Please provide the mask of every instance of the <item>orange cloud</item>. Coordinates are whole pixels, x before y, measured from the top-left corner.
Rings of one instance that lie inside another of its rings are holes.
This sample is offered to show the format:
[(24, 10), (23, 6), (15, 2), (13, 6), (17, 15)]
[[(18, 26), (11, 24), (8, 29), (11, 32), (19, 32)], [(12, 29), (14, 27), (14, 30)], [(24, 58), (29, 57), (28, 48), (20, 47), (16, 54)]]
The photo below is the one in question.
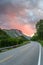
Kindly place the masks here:
[(31, 36), (33, 35), (34, 32), (35, 34), (35, 29), (31, 26), (33, 25), (28, 24), (30, 25), (26, 24), (21, 24), (16, 21), (16, 24), (13, 20), (12, 22), (9, 22), (9, 25), (10, 29), (17, 29), (21, 30), (24, 34)]
[(35, 29), (31, 27), (33, 26), (29, 24), (30, 25), (27, 24), (23, 26), (22, 31), (27, 35), (28, 35), (32, 36), (33, 34), (34, 32), (35, 34)]

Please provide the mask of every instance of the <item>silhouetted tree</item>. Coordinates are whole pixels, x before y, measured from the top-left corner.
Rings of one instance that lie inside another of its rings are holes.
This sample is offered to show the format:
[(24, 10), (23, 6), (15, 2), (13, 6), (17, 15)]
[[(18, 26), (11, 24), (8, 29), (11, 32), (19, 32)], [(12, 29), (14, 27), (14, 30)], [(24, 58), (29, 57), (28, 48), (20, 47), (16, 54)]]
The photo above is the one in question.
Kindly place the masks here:
[(38, 38), (41, 40), (43, 40), (43, 20), (39, 20), (41, 21), (37, 22), (36, 27)]

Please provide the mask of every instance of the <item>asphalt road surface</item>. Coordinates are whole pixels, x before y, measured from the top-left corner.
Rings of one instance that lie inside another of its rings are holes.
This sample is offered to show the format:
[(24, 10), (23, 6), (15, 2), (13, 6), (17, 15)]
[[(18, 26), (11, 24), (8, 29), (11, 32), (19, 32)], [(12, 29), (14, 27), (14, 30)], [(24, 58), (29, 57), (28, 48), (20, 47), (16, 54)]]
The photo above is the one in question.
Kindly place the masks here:
[[(40, 51), (40, 45), (36, 42), (32, 42), (29, 44), (27, 44), (23, 46), (10, 50), (2, 53), (0, 53), (0, 65), (38, 65), (39, 62), (39, 64), (39, 65), (43, 65), (43, 61), (41, 57), (41, 55), (42, 55), (43, 58), (43, 53), (41, 51), (43, 51), (43, 50)], [(41, 58), (41, 62), (39, 59)], [(40, 62), (42, 63), (40, 64), (39, 61)], [(42, 54), (40, 55), (41, 52)]]
[(41, 50), (41, 65), (43, 65), (43, 47)]

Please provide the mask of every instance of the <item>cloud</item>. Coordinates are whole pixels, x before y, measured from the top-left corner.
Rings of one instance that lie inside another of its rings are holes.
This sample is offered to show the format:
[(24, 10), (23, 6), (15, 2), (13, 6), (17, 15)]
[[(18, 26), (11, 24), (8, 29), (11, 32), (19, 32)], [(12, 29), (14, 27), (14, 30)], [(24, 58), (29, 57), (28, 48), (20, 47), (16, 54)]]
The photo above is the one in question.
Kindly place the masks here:
[[(19, 24), (20, 25), (22, 26), (25, 25), (31, 25), (33, 27), (30, 27), (34, 29), (33, 30), (35, 29), (35, 24), (41, 19), (43, 19), (43, 0), (0, 0), (0, 27), (7, 28), (17, 28)], [(20, 27), (19, 25), (19, 29), (22, 29)], [(18, 25), (16, 25), (17, 22)], [(13, 24), (12, 25), (12, 23), (13, 23)], [(26, 26), (26, 28), (27, 28), (27, 27)]]

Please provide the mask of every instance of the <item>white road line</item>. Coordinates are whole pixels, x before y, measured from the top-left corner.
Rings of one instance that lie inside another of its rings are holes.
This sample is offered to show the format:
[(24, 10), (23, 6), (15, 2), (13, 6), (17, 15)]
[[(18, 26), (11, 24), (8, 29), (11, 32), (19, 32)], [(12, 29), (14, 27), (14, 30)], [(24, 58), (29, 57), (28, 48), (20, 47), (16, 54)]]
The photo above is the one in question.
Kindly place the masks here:
[(41, 65), (41, 45), (39, 45), (39, 54), (38, 65)]

